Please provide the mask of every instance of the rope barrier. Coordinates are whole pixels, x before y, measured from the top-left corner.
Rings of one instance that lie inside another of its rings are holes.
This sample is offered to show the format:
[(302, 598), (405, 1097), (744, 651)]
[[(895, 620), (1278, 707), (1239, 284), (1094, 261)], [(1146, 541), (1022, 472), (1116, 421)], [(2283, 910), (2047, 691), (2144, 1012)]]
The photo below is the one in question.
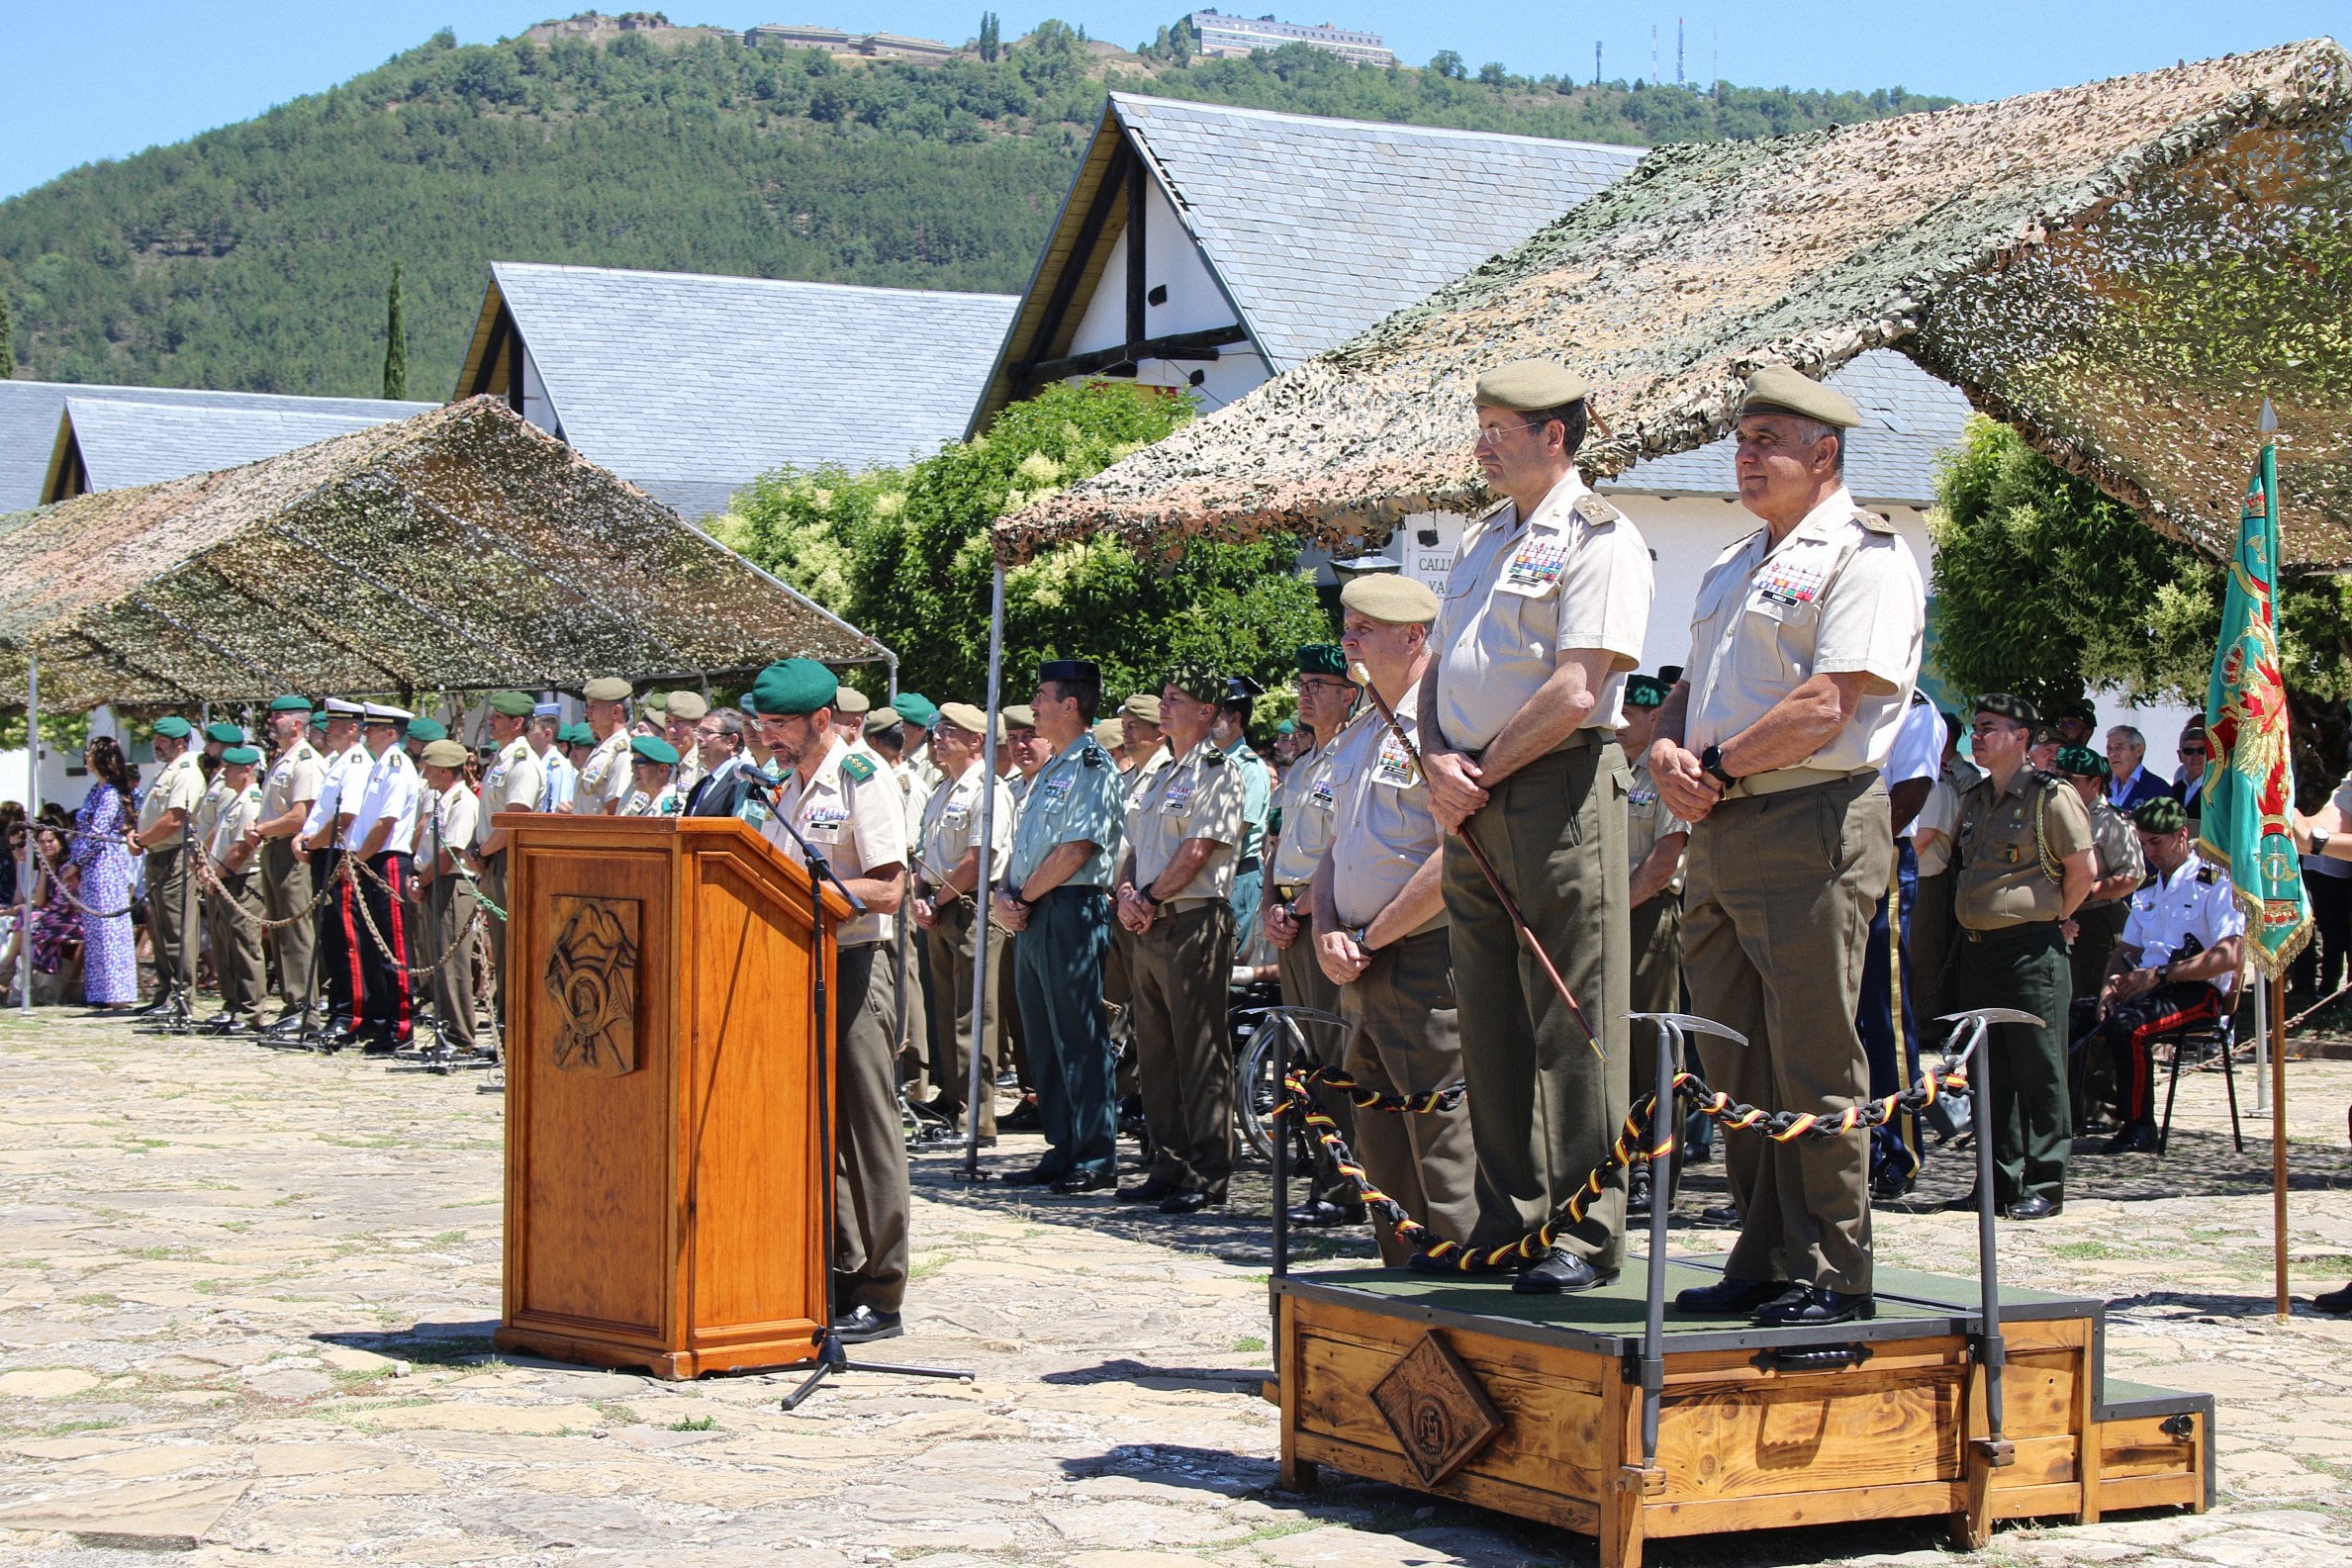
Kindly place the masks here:
[[(1316, 1103), (1309, 1089), (1318, 1085), (1344, 1091), (1356, 1108), (1421, 1115), (1455, 1108), (1466, 1092), (1464, 1084), (1410, 1096), (1382, 1095), (1332, 1069), (1319, 1067), (1286, 1075), (1283, 1102), (1274, 1106), (1273, 1116), (1294, 1112), (1359, 1191), (1365, 1206), (1389, 1222), (1400, 1242), (1464, 1273), (1496, 1270), (1545, 1256), (1561, 1229), (1581, 1223), (1613, 1170), (1672, 1153), (1679, 1141), (1669, 1132), (1661, 1144), (1649, 1147), (1658, 1103), (1658, 1091), (1646, 1093), (1633, 1103), (1607, 1155), (1549, 1219), (1514, 1243), (1477, 1249), (1437, 1236), (1373, 1183), (1348, 1147), (1334, 1119)], [(1696, 1109), (1726, 1128), (1759, 1132), (1776, 1142), (1839, 1138), (1884, 1125), (1896, 1115), (1931, 1107), (1948, 1091), (1966, 1092), (1966, 1074), (1951, 1071), (1925, 1074), (1913, 1087), (1851, 1106), (1836, 1115), (1768, 1111), (1740, 1103), (1706, 1084), (1697, 1074), (1685, 1071), (1675, 1074), (1670, 1093), (1677, 1104), (1688, 1098)]]
[[(439, 957), (429, 964), (420, 966), (403, 963), (402, 967), (412, 979), (429, 977), (484, 926), (481, 911), (477, 908), (474, 917), (449, 944)], [(379, 874), (347, 854), (340, 864), (356, 893), (360, 891), (356, 876), (364, 876), (378, 887), (397, 897), (405, 896)], [(389, 956), (392, 946), (375, 923), (364, 896), (356, 899), (356, 907), (369, 934), (376, 942), (380, 951)]]

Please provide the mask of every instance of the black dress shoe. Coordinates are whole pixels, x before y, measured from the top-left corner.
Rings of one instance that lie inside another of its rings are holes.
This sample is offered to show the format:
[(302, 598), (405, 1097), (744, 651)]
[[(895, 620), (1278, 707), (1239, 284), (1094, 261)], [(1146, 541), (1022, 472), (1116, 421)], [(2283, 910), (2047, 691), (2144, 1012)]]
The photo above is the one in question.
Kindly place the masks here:
[(1059, 1195), (1071, 1196), (1109, 1189), (1115, 1186), (1116, 1174), (1106, 1170), (1080, 1170), (1072, 1172), (1053, 1181), (1050, 1190)]
[(1163, 1199), (1158, 1207), (1162, 1214), (1178, 1215), (1196, 1213), (1208, 1207), (1222, 1207), (1226, 1199), (1200, 1190), (1179, 1190)]
[(2352, 1283), (2340, 1289), (2316, 1295), (2312, 1299), (2312, 1306), (2318, 1311), (2333, 1315), (2352, 1314)]
[(2062, 1212), (2062, 1201), (2054, 1201), (2036, 1194), (2013, 1202), (2002, 1210), (2004, 1217), (2016, 1221), (2031, 1221), (2054, 1217)]
[(258, 1037), (259, 1029), (247, 1019), (240, 1017), (229, 1017), (217, 1021), (213, 1026), (213, 1032), (225, 1037)]
[(835, 1339), (843, 1343), (861, 1343), (902, 1336), (901, 1316), (894, 1313), (881, 1313), (868, 1306), (861, 1305), (833, 1320), (831, 1327)]
[(1522, 1269), (1514, 1279), (1512, 1288), (1517, 1293), (1546, 1294), (1579, 1292), (1607, 1284), (1617, 1277), (1617, 1270), (1599, 1271), (1582, 1256), (1555, 1246), (1549, 1254)]
[(1781, 1295), (1755, 1309), (1753, 1321), (1759, 1327), (1819, 1327), (1874, 1318), (1874, 1297), (1869, 1293), (1844, 1293), (1818, 1286), (1792, 1285)]
[(1361, 1202), (1350, 1205), (1314, 1200), (1288, 1209), (1286, 1217), (1288, 1225), (1311, 1229), (1350, 1227), (1365, 1223), (1367, 1216), (1365, 1208)]
[(394, 1056), (403, 1048), (402, 1044), (389, 1039), (379, 1038), (368, 1038), (362, 1048), (362, 1056), (371, 1058)]
[(1176, 1184), (1154, 1177), (1116, 1190), (1115, 1200), (1122, 1203), (1158, 1203), (1179, 1192)]
[(150, 1019), (162, 1016), (172, 1010), (174, 1003), (170, 993), (162, 993), (146, 1004), (129, 1010), (126, 1016), (136, 1019)]
[(2158, 1130), (2150, 1123), (2142, 1121), (2127, 1124), (2120, 1133), (2103, 1145), (2100, 1152), (2104, 1154), (2120, 1154), (2153, 1152), (2158, 1146)]
[(1736, 1205), (1724, 1204), (1709, 1207), (1701, 1211), (1700, 1219), (1704, 1224), (1717, 1227), (1738, 1227), (1741, 1223), (1740, 1213)]
[(1040, 1165), (1001, 1178), (1004, 1185), (1013, 1186), (1042, 1186), (1060, 1181), (1070, 1173), (1067, 1169)]
[(1973, 1190), (1965, 1194), (1942, 1202), (1935, 1206), (1936, 1212), (1976, 1212), (1980, 1206), (1980, 1198), (1978, 1193)]
[(1727, 1276), (1711, 1284), (1687, 1288), (1677, 1294), (1673, 1303), (1676, 1311), (1703, 1316), (1731, 1317), (1752, 1314), (1758, 1307), (1787, 1293), (1792, 1288), (1789, 1281), (1753, 1281)]

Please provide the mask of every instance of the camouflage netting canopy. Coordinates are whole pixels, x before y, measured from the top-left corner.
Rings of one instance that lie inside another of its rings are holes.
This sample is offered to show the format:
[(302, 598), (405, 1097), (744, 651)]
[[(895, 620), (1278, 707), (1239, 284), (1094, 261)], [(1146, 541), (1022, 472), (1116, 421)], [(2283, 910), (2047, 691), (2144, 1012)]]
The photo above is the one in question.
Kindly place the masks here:
[(688, 525), (665, 507), (486, 397), (326, 441), (250, 465), (145, 487), (86, 495), (0, 520), (0, 702), (25, 703), (29, 654), (37, 655), (44, 706), (150, 706), (264, 699), (277, 692), (387, 694), (506, 688), (565, 688), (605, 674), (684, 681), (800, 654), (842, 664), (886, 658), (877, 644)]
[(1185, 538), (1294, 533), (1339, 546), (1420, 510), (1470, 508), (1485, 498), (1469, 445), (1472, 386), (1479, 370), (1519, 356), (1555, 356), (1589, 375), (1600, 418), (1579, 462), (1595, 478), (1710, 441), (1730, 429), (1743, 378), (1758, 365), (1785, 361), (1819, 377), (1869, 348), (1895, 347), (2163, 530), (2218, 555), (2232, 538), (2265, 395), (2276, 401), (2287, 554), (2299, 564), (2352, 565), (2352, 56), (2323, 40), (2056, 91), (1765, 141), (1659, 148), (1621, 181), (1457, 283), (1088, 480), (1033, 504), (997, 524), (997, 555), (1007, 563), (1102, 531), (1145, 550), (1179, 550)]

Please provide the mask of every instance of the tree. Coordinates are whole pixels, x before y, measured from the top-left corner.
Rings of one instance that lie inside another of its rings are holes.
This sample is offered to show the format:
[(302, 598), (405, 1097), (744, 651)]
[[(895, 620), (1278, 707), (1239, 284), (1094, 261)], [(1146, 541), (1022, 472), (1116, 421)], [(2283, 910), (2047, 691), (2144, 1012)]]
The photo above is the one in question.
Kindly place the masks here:
[[(2226, 585), (2219, 564), (2157, 532), (2087, 481), (2065, 473), (2029, 447), (2015, 429), (1980, 416), (1970, 418), (1961, 448), (1944, 465), (1929, 530), (1935, 547), (1934, 662), (1938, 675), (1965, 692), (2013, 691), (2043, 706), (2080, 700), (2095, 687), (2203, 706)], [(2281, 661), (2293, 712), (2299, 784), (2307, 804), (2343, 772), (2347, 727), (2344, 701), (2352, 695), (2352, 600), (2343, 579), (2326, 573), (2283, 577), (2279, 602)]]
[(983, 13), (980, 25), (978, 46), (980, 57), (984, 62), (992, 63), (998, 59), (1000, 51), (1000, 26), (997, 14), (991, 11)]
[(6, 293), (0, 293), (0, 379), (6, 379), (13, 375), (15, 364), (13, 341), (13, 323), (10, 305)]
[(405, 400), (407, 396), (407, 340), (404, 323), (400, 262), (395, 259), (387, 297), (386, 346), (382, 378), (382, 397), (388, 400)]
[(1440, 51), (1432, 57), (1428, 68), (1432, 74), (1443, 78), (1455, 80), (1466, 79), (1466, 68), (1461, 56), (1455, 50), (1448, 49)]
[(1501, 61), (1490, 61), (1481, 66), (1478, 73), (1478, 79), (1482, 84), (1499, 89), (1508, 85), (1510, 80), (1507, 68)]
[[(1144, 388), (1106, 381), (1079, 388), (1060, 384), (1006, 410), (986, 434), (902, 469), (772, 473), (737, 497), (732, 515), (713, 528), (718, 537), (899, 652), (901, 684), (931, 693), (985, 696), (991, 570), (988, 528), (997, 517), (1171, 432), (1191, 416), (1188, 404)], [(1005, 658), (1008, 690), (1028, 680), (1043, 657), (1085, 657), (1100, 663), (1110, 694), (1154, 689), (1172, 660), (1198, 657), (1270, 685), (1288, 679), (1290, 654), (1300, 643), (1330, 639), (1333, 630), (1311, 584), (1293, 570), (1294, 540), (1237, 545), (1194, 541), (1176, 562), (1150, 561), (1107, 539), (1066, 545), (1008, 572)]]

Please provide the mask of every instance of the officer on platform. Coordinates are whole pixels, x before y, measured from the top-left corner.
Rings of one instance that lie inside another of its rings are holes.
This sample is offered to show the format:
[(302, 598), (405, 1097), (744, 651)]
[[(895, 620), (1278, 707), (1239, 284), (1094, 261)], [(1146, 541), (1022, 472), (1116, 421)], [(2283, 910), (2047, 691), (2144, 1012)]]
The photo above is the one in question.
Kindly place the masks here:
[[(1479, 1166), (1479, 1247), (1515, 1244), (1548, 1220), (1606, 1162), (1628, 1102), (1630, 945), (1625, 802), (1631, 777), (1616, 739), (1626, 675), (1639, 664), (1653, 591), (1649, 554), (1635, 526), (1585, 486), (1573, 464), (1588, 424), (1585, 382), (1559, 365), (1527, 359), (1492, 369), (1476, 383), (1476, 452), (1489, 492), (1504, 498), (1471, 523), (1453, 567), (1417, 702), (1434, 813), (1448, 834), (1445, 881), (1467, 1096)], [(1615, 1277), (1622, 1256), (1625, 1172), (1609, 1166), (1586, 1217), (1520, 1272), (1513, 1288), (1536, 1293), (1591, 1289)], [(1533, 959), (1466, 844), (1474, 836), (1599, 1038), (1591, 1038)]]
[[(1751, 376), (1739, 417), (1736, 474), (1742, 506), (1766, 524), (1723, 553), (1703, 579), (1694, 605), (1689, 674), (1659, 710), (1650, 763), (1665, 806), (1693, 825), (1685, 874), (1684, 968), (1693, 1010), (1742, 1033), (1745, 1047), (1701, 1039), (1709, 1081), (1740, 1102), (1799, 1113), (1835, 1114), (1867, 1096), (1867, 1065), (1854, 1020), (1871, 914), (1892, 874), (1888, 796), (1877, 770), (1891, 752), (1918, 672), (1924, 631), (1924, 589), (1917, 563), (1889, 522), (1856, 507), (1842, 480), (1848, 432), (1861, 418), (1852, 400), (1782, 365)], [(1874, 1314), (1865, 1134), (1773, 1143), (1743, 1132), (1726, 1140), (1727, 1172), (1743, 1227), (1719, 1284), (1682, 1291), (1678, 1310), (1715, 1317), (1752, 1313), (1762, 1325), (1827, 1325)]]
[(633, 691), (627, 682), (614, 676), (590, 681), (583, 689), (587, 727), (596, 742), (589, 758), (581, 764), (573, 810), (582, 815), (612, 815), (626, 797), (629, 784), (628, 749), (628, 704)]

